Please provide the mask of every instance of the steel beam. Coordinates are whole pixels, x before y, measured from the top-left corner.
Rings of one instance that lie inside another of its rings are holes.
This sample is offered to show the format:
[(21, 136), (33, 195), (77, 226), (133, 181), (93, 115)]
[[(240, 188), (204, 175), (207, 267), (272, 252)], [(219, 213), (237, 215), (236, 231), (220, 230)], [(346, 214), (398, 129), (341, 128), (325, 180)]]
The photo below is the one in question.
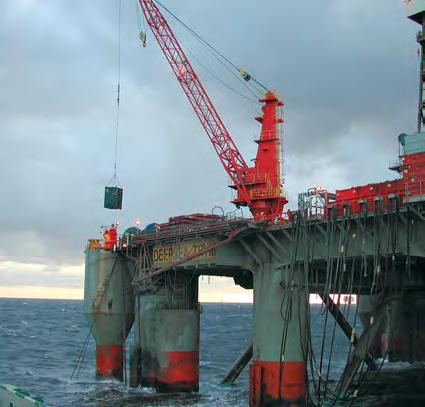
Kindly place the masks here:
[(280, 261), (283, 262), (284, 260), (280, 254), (273, 248), (261, 234), (258, 234), (257, 237), (270, 252), (273, 255)]
[(347, 391), (351, 383), (361, 364), (366, 358), (370, 347), (378, 333), (380, 325), (384, 318), (386, 313), (386, 306), (387, 302), (382, 302), (376, 309), (375, 315), (371, 317), (370, 325), (365, 328), (357, 342), (357, 344), (354, 349), (348, 362), (335, 389), (335, 393), (339, 395), (344, 395)]
[(251, 338), (246, 348), (240, 357), (236, 361), (231, 368), (221, 383), (224, 384), (233, 384), (239, 376), (251, 359), (253, 354), (253, 342)]
[(257, 265), (260, 265), (261, 263), (261, 261), (254, 251), (251, 248), (243, 239), (240, 239), (239, 241), (240, 243), (252, 258), (253, 258)]
[[(326, 305), (343, 332), (352, 343), (355, 347), (358, 342), (358, 338), (354, 330), (346, 319), (343, 314), (339, 309), (339, 308), (332, 299), (329, 295), (325, 297), (323, 294), (319, 293), (319, 295), (325, 305)], [(365, 357), (365, 361), (368, 366), (373, 370), (377, 368), (377, 367), (370, 353), (367, 353)]]
[(232, 231), (227, 238), (217, 243), (207, 246), (205, 249), (198, 252), (190, 255), (181, 259), (179, 259), (160, 269), (155, 271), (153, 270), (150, 272), (134, 281), (134, 283), (139, 283), (145, 281), (163, 274), (168, 271), (174, 268), (198, 257), (212, 250), (228, 244), (238, 236), (244, 231), (250, 228), (248, 227), (242, 227), (242, 228)]

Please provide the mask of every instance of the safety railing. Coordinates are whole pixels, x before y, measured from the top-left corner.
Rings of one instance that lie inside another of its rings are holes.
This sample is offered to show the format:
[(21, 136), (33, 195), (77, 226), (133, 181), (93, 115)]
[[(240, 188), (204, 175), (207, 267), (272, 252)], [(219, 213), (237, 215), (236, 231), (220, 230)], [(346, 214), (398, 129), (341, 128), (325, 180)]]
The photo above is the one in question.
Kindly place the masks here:
[(394, 159), (396, 160), (391, 160), (389, 163), (389, 167), (387, 167), (391, 170), (398, 170), (403, 164), (402, 160), (400, 159)]
[(406, 198), (425, 195), (425, 180), (418, 180), (420, 181), (415, 181), (407, 182), (405, 185), (405, 194)]
[(249, 221), (249, 219), (240, 218), (232, 214), (233, 215), (228, 215), (220, 219), (204, 221), (183, 225), (165, 225), (159, 226), (154, 232), (141, 231), (136, 234), (129, 237), (121, 239), (121, 247), (123, 243), (127, 246), (133, 246), (142, 243), (157, 241), (171, 240), (178, 237), (191, 237), (199, 235), (207, 235), (207, 234), (223, 232), (233, 229)]
[[(243, 177), (244, 183), (247, 185), (254, 184), (267, 183), (269, 178), (265, 175), (251, 174), (244, 174)], [(228, 182), (228, 186), (234, 186), (233, 182), (229, 177)]]
[(273, 188), (268, 188), (250, 191), (250, 198), (253, 199), (270, 198), (274, 197), (281, 196), (281, 189), (280, 187), (277, 187)]

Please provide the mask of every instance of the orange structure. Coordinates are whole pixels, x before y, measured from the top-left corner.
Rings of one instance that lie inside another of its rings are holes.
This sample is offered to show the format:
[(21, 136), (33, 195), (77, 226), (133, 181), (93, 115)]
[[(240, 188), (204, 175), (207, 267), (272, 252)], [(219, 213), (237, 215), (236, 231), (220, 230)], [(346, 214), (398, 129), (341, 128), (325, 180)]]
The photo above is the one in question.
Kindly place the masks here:
[(102, 247), (103, 249), (112, 250), (117, 246), (117, 226), (113, 224), (112, 224), (110, 228), (103, 231), (103, 236), (104, 242)]

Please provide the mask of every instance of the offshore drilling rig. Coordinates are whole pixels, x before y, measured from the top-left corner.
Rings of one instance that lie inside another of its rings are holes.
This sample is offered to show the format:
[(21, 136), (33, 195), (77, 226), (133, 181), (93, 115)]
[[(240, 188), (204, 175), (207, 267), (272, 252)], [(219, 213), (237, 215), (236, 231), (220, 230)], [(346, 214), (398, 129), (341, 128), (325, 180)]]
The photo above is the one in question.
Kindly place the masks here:
[[(112, 377), (122, 380), (126, 374), (124, 348), (127, 336), (133, 325), (135, 333), (130, 355), (129, 382), (132, 387), (153, 387), (162, 392), (197, 392), (199, 380), (199, 345), (200, 309), (198, 301), (198, 277), (204, 275), (232, 277), (237, 285), (254, 290), (253, 343), (232, 368), (226, 380), (233, 381), (250, 359), (250, 406), (289, 405), (306, 405), (312, 398), (320, 405), (355, 395), (359, 368), (364, 365), (371, 370), (377, 370), (376, 358), (414, 363), (425, 361), (425, 279), (423, 273), (425, 257), (425, 134), (422, 130), (425, 120), (424, 80), (425, 76), (425, 0), (406, 0), (407, 16), (422, 27), (417, 39), (421, 50), (420, 82), (417, 133), (399, 135), (400, 158), (389, 165), (399, 176), (394, 180), (348, 188), (331, 193), (321, 188), (313, 188), (299, 195), (298, 211), (283, 211), (287, 201), (283, 194), (280, 166), (281, 136), (279, 129), (282, 118), (280, 111), (282, 104), (275, 92), (267, 90), (262, 100), (261, 131), (257, 141), (258, 149), (253, 167), (248, 167), (219, 116), (184, 52), (154, 0), (140, 0), (140, 5), (148, 24), (211, 142), (236, 191), (235, 206), (248, 206), (254, 218), (248, 219), (200, 214), (170, 218), (168, 223), (151, 226), (142, 231), (131, 227), (119, 238), (114, 227), (107, 231), (105, 241), (89, 240), (86, 251), (85, 294), (85, 314), (96, 342), (96, 374), (101, 377)], [(310, 293), (320, 294), (326, 311), (345, 335), (350, 346), (346, 365), (337, 383), (330, 389), (322, 364), (309, 374), (308, 366), (312, 351), (309, 306)], [(364, 330), (358, 334), (348, 320), (347, 311), (338, 300), (342, 293), (358, 295), (358, 314)], [(253, 79), (246, 71), (240, 71), (246, 80)]]

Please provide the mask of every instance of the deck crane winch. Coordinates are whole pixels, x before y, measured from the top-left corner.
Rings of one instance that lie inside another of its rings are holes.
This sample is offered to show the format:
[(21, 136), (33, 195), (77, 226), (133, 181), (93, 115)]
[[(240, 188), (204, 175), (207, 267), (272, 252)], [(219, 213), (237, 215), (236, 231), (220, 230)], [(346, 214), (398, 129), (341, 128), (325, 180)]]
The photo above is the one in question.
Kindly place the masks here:
[(279, 114), (279, 107), (284, 105), (274, 92), (268, 90), (260, 102), (264, 103), (261, 116), (256, 118), (262, 125), (261, 134), (257, 142), (258, 148), (253, 168), (248, 166), (230, 135), (168, 23), (153, 0), (139, 0), (145, 19), (158, 43), (209, 138), (222, 164), (232, 181), (231, 187), (237, 191), (237, 197), (232, 201), (237, 207), (248, 206), (255, 220), (279, 218), (287, 201), (282, 192), (281, 163), (281, 142), (278, 125), (284, 121)]

